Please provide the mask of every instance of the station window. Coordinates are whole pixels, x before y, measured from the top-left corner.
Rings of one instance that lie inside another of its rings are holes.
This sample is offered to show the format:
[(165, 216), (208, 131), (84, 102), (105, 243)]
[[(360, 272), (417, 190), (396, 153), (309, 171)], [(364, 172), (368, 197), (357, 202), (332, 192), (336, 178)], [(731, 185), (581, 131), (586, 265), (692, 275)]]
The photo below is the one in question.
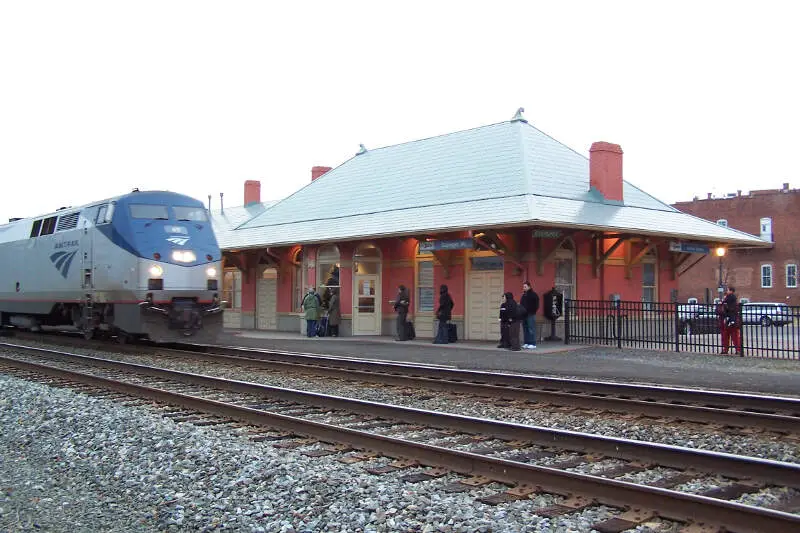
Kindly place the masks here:
[(642, 302), (656, 302), (656, 263), (650, 262), (642, 262)]
[(416, 260), (417, 268), (417, 296), (416, 300), (418, 312), (430, 312), (434, 311), (435, 303), (434, 276), (434, 261), (431, 252), (418, 252)]
[(554, 284), (556, 289), (560, 291), (565, 299), (573, 299), (575, 294), (575, 287), (576, 281), (575, 277), (576, 267), (576, 254), (573, 242), (567, 238), (556, 252), (555, 257), (555, 275)]
[(241, 272), (235, 268), (226, 268), (224, 272), (223, 281), (222, 299), (227, 302), (226, 308), (233, 310), (241, 310), (241, 304), (242, 287), (241, 278)]
[(786, 264), (786, 288), (797, 288), (797, 264)]
[(761, 266), (761, 288), (772, 288), (773, 284), (772, 278), (773, 276), (772, 269), (772, 265), (766, 264)]
[(317, 254), (317, 291), (320, 295), (325, 296), (328, 288), (333, 288), (340, 289), (340, 254), (339, 250), (335, 245), (320, 247)]
[(302, 249), (298, 249), (294, 256), (293, 263), (292, 290), (293, 312), (301, 312), (302, 301), (305, 291), (304, 275), (305, 271), (304, 253)]

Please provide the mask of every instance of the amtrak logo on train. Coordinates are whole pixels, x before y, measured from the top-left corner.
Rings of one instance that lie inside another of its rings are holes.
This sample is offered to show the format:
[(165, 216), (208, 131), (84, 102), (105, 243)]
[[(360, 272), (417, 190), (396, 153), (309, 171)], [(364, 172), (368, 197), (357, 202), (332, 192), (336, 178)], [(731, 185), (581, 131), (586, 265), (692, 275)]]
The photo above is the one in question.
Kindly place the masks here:
[(180, 237), (174, 236), (166, 239), (167, 241), (177, 245), (182, 246), (186, 244), (190, 239), (190, 237)]
[(50, 260), (65, 279), (66, 279), (72, 262), (78, 250), (70, 252), (56, 252), (50, 256)]

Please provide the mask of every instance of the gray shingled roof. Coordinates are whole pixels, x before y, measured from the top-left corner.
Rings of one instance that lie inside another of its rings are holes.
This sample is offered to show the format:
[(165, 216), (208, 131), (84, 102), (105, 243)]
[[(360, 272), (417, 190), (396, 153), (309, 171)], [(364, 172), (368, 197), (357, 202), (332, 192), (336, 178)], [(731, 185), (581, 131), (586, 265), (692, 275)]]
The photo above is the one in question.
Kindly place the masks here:
[(226, 249), (419, 234), (458, 229), (483, 229), (532, 224), (605, 230), (668, 236), (742, 245), (765, 245), (759, 238), (682, 213), (626, 182), (623, 187), (624, 205), (604, 201), (598, 193), (589, 191), (589, 160), (523, 121), (515, 120), (368, 151), (352, 158), (283, 200), (218, 236), (221, 247)]

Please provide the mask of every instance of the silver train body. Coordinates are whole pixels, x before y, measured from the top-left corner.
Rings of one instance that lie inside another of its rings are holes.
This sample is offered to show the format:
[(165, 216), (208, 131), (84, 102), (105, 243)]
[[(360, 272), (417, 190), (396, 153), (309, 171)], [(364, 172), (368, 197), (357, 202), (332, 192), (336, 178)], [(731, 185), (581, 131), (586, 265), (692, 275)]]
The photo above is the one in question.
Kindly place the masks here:
[(75, 326), (88, 338), (98, 335), (112, 335), (120, 339), (145, 338), (157, 342), (186, 341), (211, 342), (222, 329), (222, 306), (220, 300), (221, 254), (203, 203), (186, 196), (168, 192), (135, 192), (77, 208), (63, 208), (54, 213), (27, 219), (18, 219), (0, 227), (0, 321), (2, 325), (35, 330), (45, 326)]

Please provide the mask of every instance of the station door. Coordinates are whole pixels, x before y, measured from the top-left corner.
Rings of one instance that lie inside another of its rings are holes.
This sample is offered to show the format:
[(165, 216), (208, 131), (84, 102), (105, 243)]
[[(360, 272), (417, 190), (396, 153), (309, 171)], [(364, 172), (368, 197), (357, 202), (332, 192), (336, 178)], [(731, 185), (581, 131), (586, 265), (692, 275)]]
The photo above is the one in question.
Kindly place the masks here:
[(503, 292), (503, 270), (497, 271), (471, 271), (468, 278), (468, 297), (467, 338), (471, 340), (500, 340), (500, 329), (498, 320), (500, 303), (500, 298)]
[(257, 282), (257, 322), (256, 327), (260, 330), (277, 330), (277, 270), (270, 268), (264, 270), (262, 277)]

